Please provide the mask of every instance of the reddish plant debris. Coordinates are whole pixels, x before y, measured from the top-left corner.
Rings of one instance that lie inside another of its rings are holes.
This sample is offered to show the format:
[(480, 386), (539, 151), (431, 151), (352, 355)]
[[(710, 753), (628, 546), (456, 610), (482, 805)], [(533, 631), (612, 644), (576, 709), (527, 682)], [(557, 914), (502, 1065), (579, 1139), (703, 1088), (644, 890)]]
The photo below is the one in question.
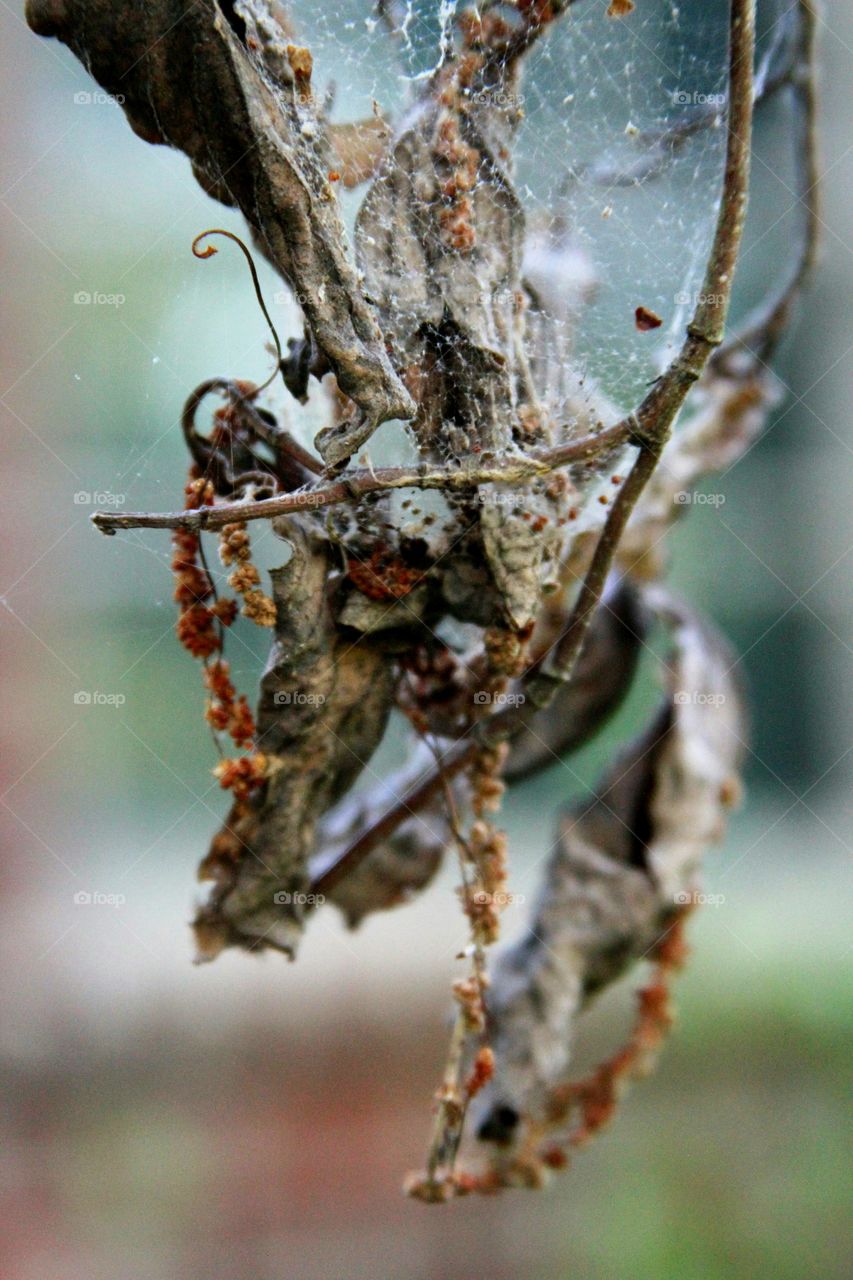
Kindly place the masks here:
[(205, 683), (211, 694), (206, 711), (206, 719), (216, 731), (227, 731), (238, 748), (248, 749), (253, 746), (255, 735), (254, 719), (244, 694), (238, 697), (230, 677), (229, 663), (220, 659), (208, 665), (205, 671)]
[(495, 1064), (494, 1053), (490, 1046), (482, 1046), (477, 1054), (471, 1072), (465, 1084), (465, 1090), (469, 1099), (475, 1096), (493, 1076)]
[(423, 570), (410, 567), (387, 546), (380, 546), (374, 550), (366, 561), (351, 556), (347, 560), (347, 572), (349, 578), (360, 592), (372, 600), (389, 601), (402, 598), (409, 594), (423, 578)]
[(663, 322), (661, 318), (653, 311), (641, 305), (635, 309), (635, 326), (640, 332), (644, 332), (660, 328)]
[(557, 1125), (570, 1114), (578, 1114), (579, 1122), (564, 1141), (570, 1147), (583, 1147), (612, 1119), (622, 1095), (631, 1081), (647, 1073), (672, 1024), (670, 981), (673, 972), (683, 966), (688, 950), (684, 935), (684, 922), (689, 910), (679, 913), (672, 926), (651, 954), (655, 964), (652, 980), (637, 993), (637, 1015), (633, 1031), (627, 1044), (580, 1081), (570, 1082), (555, 1089), (550, 1099), (550, 1120)]
[(275, 606), (271, 598), (259, 588), (260, 574), (250, 560), (251, 552), (250, 538), (244, 522), (233, 522), (223, 526), (220, 536), (219, 556), (224, 566), (237, 565), (228, 580), (230, 586), (243, 597), (242, 615), (259, 625), (269, 627), (275, 626), (276, 617)]
[(298, 87), (302, 93), (307, 92), (313, 69), (313, 57), (309, 49), (289, 43), (286, 48), (286, 53)]
[(267, 761), (265, 756), (259, 752), (251, 755), (221, 760), (215, 767), (213, 771), (223, 789), (232, 791), (238, 799), (244, 800), (265, 781)]

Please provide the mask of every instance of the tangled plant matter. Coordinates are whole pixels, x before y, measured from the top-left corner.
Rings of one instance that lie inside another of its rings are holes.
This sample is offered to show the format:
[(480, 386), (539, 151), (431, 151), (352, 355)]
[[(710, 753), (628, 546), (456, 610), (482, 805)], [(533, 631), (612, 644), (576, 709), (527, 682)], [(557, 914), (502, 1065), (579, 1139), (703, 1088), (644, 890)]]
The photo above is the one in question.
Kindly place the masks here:
[[(97, 0), (28, 0), (30, 25), (69, 44), (144, 139), (184, 150), (206, 192), (243, 212), (255, 244), (299, 300), (304, 326), (283, 349), (265, 307), (251, 251), (232, 232), (202, 231), (192, 249), (210, 258), (216, 233), (240, 245), (275, 343), (275, 369), (264, 386), (214, 376), (190, 394), (181, 421), (191, 463), (183, 509), (172, 513), (96, 513), (98, 529), (171, 528), (179, 641), (205, 665), (206, 717), (221, 755), (214, 771), (234, 803), (199, 870), (211, 889), (194, 923), (199, 959), (211, 960), (226, 947), (295, 953), (314, 910), (335, 904), (354, 928), (367, 914), (404, 904), (429, 884), (445, 856), (455, 856), (470, 941), (452, 991), (456, 1013), (424, 1168), (407, 1179), (408, 1193), (429, 1202), (511, 1186), (538, 1186), (608, 1122), (627, 1083), (647, 1071), (670, 1025), (669, 982), (685, 957), (684, 919), (696, 899), (702, 860), (737, 800), (745, 729), (732, 656), (716, 630), (664, 586), (666, 534), (698, 479), (735, 461), (753, 442), (778, 394), (768, 363), (813, 260), (816, 222), (811, 0), (799, 0), (779, 22), (780, 36), (756, 64), (754, 0), (729, 0), (727, 91), (652, 135), (640, 136), (631, 182), (655, 181), (671, 156), (711, 129), (726, 135), (721, 191), (702, 284), (674, 355), (627, 414), (576, 375), (567, 302), (534, 284), (532, 245), (562, 261), (567, 251), (562, 212), (534, 225), (513, 180), (528, 60), (576, 10), (598, 3), (600, 24), (633, 22), (647, 0), (520, 0), (443, 8), (436, 65), (414, 79), (410, 109), (392, 126), (379, 109), (366, 121), (334, 125), (292, 21), (273, 0), (157, 0), (143, 7)], [(512, 897), (512, 853), (496, 821), (506, 787), (586, 743), (624, 699), (651, 627), (668, 634), (661, 704), (645, 731), (613, 763), (589, 804), (563, 812), (526, 933), (491, 960), (503, 907)], [(775, 94), (789, 98), (804, 231), (791, 273), (738, 331), (725, 326), (746, 211), (753, 111)], [(592, 1000), (635, 964), (652, 964), (629, 1041), (583, 1080), (571, 1076), (579, 1019)], [(255, 713), (234, 685), (223, 647), (238, 613), (273, 633)], [(411, 754), (396, 774), (353, 790), (397, 710), (408, 720)], [(312, 389), (322, 382), (329, 412), (311, 450), (266, 402), (279, 375), (295, 425)], [(267, 593), (251, 557), (250, 522), (266, 519), (289, 550)], [(383, 423), (396, 422), (417, 460), (379, 468), (357, 457)], [(374, 39), (409, 40), (406, 5), (379, 3)], [(203, 542), (213, 532), (233, 596), (217, 597)], [(350, 248), (338, 192), (366, 184)], [(664, 325), (655, 308), (632, 299), (628, 312), (639, 335)], [(209, 396), (222, 398), (206, 435), (196, 421)], [(586, 179), (619, 186), (604, 157)]]

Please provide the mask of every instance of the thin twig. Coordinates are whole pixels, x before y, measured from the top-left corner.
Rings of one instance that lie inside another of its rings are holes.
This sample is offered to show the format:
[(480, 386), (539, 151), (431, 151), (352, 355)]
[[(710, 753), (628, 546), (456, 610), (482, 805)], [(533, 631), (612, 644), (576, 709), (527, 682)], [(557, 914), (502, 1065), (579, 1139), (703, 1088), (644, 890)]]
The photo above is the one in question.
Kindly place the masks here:
[(209, 228), (195, 237), (191, 246), (193, 255), (202, 260), (208, 259), (218, 253), (218, 249), (210, 244), (203, 251), (198, 248), (201, 241), (212, 235), (222, 235), (238, 245), (248, 264), (257, 301), (266, 321), (274, 341), (277, 358), (276, 364), (270, 377), (258, 388), (259, 392), (269, 386), (281, 369), (283, 353), (279, 337), (264, 301), (259, 278), (252, 254), (241, 238), (232, 232), (221, 228)]
[[(305, 472), (300, 481), (306, 484), (310, 476), (322, 474), (322, 464), (287, 431), (274, 420), (267, 420), (253, 402), (261, 390), (253, 384), (220, 377), (204, 380), (188, 397), (181, 413), (181, 426), (188, 450), (203, 473), (209, 476), (220, 490), (232, 490), (237, 480), (228, 461), (223, 459), (221, 450), (196, 430), (195, 420), (199, 407), (207, 395), (213, 392), (221, 392), (239, 412), (239, 425), (248, 429), (254, 437), (268, 445), (275, 453), (275, 473), (284, 487), (291, 490), (296, 486), (291, 476)], [(247, 444), (248, 451), (271, 479), (273, 474), (267, 470), (268, 464)]]
[[(461, 1141), (469, 1099), (462, 1088), (462, 1079), (469, 1029), (465, 1011), (460, 1006), (455, 1017), (431, 1139), (426, 1168), (429, 1181), (438, 1184), (438, 1171), (444, 1167), (451, 1178), (455, 1160)], [(434, 742), (427, 742), (435, 758), (445, 797), (448, 820), (456, 847), (463, 892), (467, 896), (469, 884), (466, 866), (467, 845), (450, 783), (443, 767), (440, 753)], [(473, 937), (472, 967), (482, 1006), (484, 1007), (486, 986), (485, 963), (482, 945)]]
[(402, 488), (473, 490), (486, 483), (514, 483), (548, 473), (560, 467), (590, 460), (628, 442), (636, 425), (631, 415), (602, 431), (547, 449), (533, 450), (528, 454), (502, 459), (473, 470), (457, 467), (434, 467), (424, 463), (412, 467), (358, 468), (325, 485), (302, 489), (256, 502), (223, 503), (217, 506), (167, 513), (120, 513), (99, 510), (92, 517), (93, 522), (105, 535), (132, 528), (187, 528), (199, 531), (218, 528), (235, 520), (270, 519), (303, 510), (345, 503), (374, 492)]
[(754, 362), (767, 363), (788, 325), (794, 304), (805, 286), (816, 264), (820, 228), (819, 167), (817, 136), (817, 106), (814, 74), (816, 19), (812, 0), (799, 0), (797, 19), (798, 27), (791, 65), (784, 83), (792, 89), (794, 121), (794, 153), (796, 193), (805, 212), (798, 251), (791, 271), (784, 283), (747, 318), (741, 328), (712, 357), (712, 366), (725, 372), (734, 354), (744, 351)]

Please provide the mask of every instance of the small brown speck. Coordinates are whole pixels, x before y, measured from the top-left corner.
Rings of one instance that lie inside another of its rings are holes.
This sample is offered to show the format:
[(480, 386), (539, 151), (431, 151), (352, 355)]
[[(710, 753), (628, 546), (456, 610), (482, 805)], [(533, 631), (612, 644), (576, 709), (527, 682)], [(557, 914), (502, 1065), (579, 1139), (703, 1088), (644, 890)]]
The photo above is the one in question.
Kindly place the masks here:
[(655, 329), (661, 326), (663, 321), (656, 313), (641, 305), (635, 309), (635, 323), (636, 327), (640, 332), (644, 332)]
[(313, 59), (310, 51), (306, 48), (290, 44), (286, 48), (287, 57), (297, 82), (306, 83), (310, 80), (313, 68)]

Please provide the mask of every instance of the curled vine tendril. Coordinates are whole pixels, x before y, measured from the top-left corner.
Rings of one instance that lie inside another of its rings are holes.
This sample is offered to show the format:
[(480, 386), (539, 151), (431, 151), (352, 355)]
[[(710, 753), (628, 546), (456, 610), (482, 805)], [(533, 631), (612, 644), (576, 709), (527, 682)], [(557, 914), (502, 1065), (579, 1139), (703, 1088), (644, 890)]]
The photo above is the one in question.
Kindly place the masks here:
[(266, 381), (257, 388), (258, 393), (264, 390), (272, 383), (280, 369), (283, 353), (280, 340), (263, 298), (259, 278), (253, 257), (248, 247), (240, 237), (230, 231), (220, 228), (210, 228), (197, 235), (192, 242), (192, 254), (202, 260), (207, 259), (219, 252), (213, 244), (199, 250), (200, 242), (209, 236), (220, 235), (236, 243), (245, 257), (249, 267), (257, 301), (266, 321), (274, 341), (277, 357), (276, 367)]

